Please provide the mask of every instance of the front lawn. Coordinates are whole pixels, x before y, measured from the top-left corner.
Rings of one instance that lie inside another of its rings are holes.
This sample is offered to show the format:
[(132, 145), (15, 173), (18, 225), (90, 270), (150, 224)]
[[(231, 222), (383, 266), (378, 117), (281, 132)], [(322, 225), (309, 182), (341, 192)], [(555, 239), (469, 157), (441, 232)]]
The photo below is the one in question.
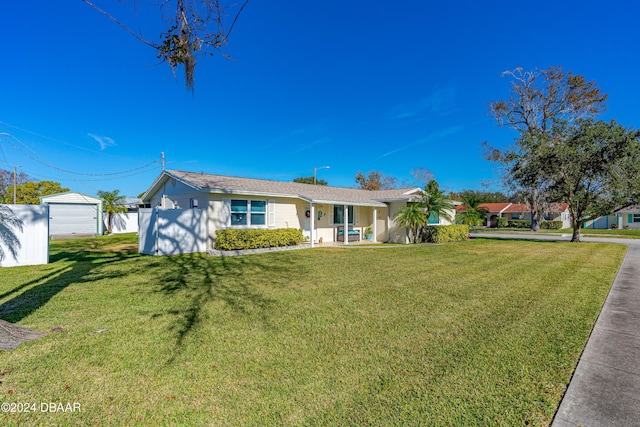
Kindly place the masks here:
[[(582, 228), (580, 231), (582, 236), (607, 237), (639, 239), (640, 239), (640, 230), (630, 229), (602, 229)], [(485, 233), (512, 233), (510, 232), (519, 233), (532, 233), (531, 229), (503, 228), (489, 228), (479, 227), (471, 230), (472, 232)], [(566, 229), (552, 230), (541, 229), (538, 233), (565, 234), (571, 235), (574, 231), (570, 228), (564, 228)]]
[(626, 250), (622, 245), (476, 240), (456, 244), (348, 249), (321, 248), (228, 258), (193, 255), (166, 257), (138, 256), (133, 235), (51, 242), (51, 265), (0, 269), (0, 318), (47, 333), (46, 337), (0, 353), (0, 394), (2, 403), (79, 402), (81, 412), (45, 412), (0, 414), (3, 424), (124, 425), (448, 425), (480, 426), (547, 425), (552, 418)]

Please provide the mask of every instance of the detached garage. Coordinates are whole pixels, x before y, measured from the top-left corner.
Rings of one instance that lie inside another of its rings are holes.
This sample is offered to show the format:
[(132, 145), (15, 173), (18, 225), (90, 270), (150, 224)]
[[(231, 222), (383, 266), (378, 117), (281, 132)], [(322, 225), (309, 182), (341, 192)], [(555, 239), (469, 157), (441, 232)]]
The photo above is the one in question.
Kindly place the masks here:
[(100, 199), (76, 192), (67, 192), (41, 197), (41, 205), (49, 205), (49, 232), (51, 236), (60, 235), (101, 235), (103, 230), (102, 223), (102, 202)]

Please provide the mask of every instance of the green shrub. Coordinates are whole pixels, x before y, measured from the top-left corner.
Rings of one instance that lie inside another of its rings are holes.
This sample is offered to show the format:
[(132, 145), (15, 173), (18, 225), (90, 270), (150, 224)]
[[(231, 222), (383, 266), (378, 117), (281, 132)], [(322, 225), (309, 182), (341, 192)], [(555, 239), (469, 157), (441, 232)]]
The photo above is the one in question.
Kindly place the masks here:
[(259, 229), (224, 229), (216, 231), (216, 236), (215, 249), (223, 251), (226, 250), (238, 250), (290, 246), (294, 246), (300, 244), (303, 240), (302, 230), (293, 228), (286, 228), (282, 229), (265, 230)]
[(543, 221), (541, 224), (541, 229), (556, 230), (557, 230), (561, 229), (563, 225), (562, 221), (557, 220), (554, 220), (550, 221)]
[(456, 224), (458, 225), (435, 226), (426, 226), (425, 229), (424, 238), (426, 242), (435, 243), (441, 243), (467, 240), (469, 235), (469, 226), (464, 224)]
[(496, 224), (498, 228), (506, 228), (508, 225), (508, 219), (503, 217), (500, 217), (496, 218)]
[(529, 220), (518, 220), (511, 219), (507, 221), (509, 222), (508, 223), (507, 227), (512, 228), (526, 229), (531, 227), (531, 221)]

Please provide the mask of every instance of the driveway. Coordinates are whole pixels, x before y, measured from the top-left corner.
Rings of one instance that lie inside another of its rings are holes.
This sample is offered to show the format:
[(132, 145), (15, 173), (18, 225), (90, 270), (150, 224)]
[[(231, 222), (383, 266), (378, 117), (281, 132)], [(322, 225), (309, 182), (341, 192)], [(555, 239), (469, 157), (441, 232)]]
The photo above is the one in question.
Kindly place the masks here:
[[(615, 238), (582, 237), (584, 242), (597, 242), (620, 243), (628, 246), (628, 250), (572, 378), (551, 425), (557, 427), (640, 426), (640, 240)], [(527, 234), (516, 234), (472, 233), (471, 237), (554, 240), (570, 241), (570, 236)]]

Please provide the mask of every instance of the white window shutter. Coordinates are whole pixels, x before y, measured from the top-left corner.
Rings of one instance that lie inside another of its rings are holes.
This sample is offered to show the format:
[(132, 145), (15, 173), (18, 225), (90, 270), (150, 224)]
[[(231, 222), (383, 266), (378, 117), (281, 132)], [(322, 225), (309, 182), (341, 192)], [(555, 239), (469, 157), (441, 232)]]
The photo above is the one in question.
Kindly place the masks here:
[(355, 206), (353, 207), (354, 211), (354, 225), (356, 225), (360, 223), (359, 217), (360, 215), (360, 208), (359, 206)]
[(335, 206), (331, 205), (329, 210), (328, 213), (328, 220), (329, 224), (333, 225), (334, 223), (334, 207)]
[(275, 226), (276, 224), (275, 204), (275, 200), (270, 199), (268, 202), (267, 214), (268, 216), (268, 226)]

